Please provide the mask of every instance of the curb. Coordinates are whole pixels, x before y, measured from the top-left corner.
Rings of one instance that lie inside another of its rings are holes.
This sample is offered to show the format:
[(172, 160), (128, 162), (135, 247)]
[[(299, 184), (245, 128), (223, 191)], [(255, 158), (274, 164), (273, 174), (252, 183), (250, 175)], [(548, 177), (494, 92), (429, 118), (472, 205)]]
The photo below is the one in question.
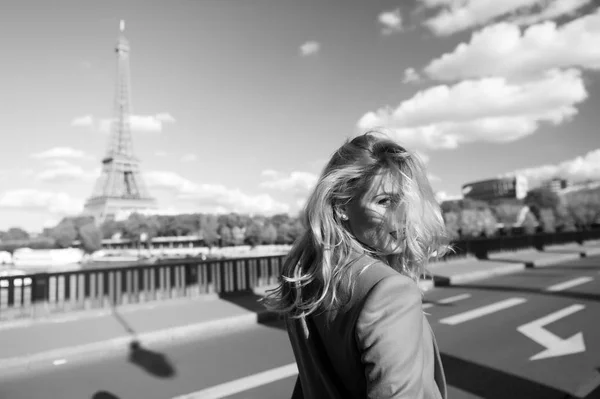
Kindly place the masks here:
[(590, 251), (584, 251), (576, 253), (557, 254), (555, 257), (530, 261), (521, 261), (515, 260), (515, 262), (502, 267), (498, 267), (459, 274), (452, 276), (447, 276), (433, 275), (433, 280), (436, 287), (450, 286), (456, 284), (460, 284), (489, 278), (497, 276), (515, 273), (530, 268), (538, 268), (551, 266), (565, 261), (581, 259), (594, 254), (600, 254), (600, 249), (593, 249)]
[(469, 272), (452, 276), (446, 276), (434, 275), (434, 284), (436, 287), (441, 286), (448, 286), (490, 278), (496, 276), (510, 274), (520, 271), (525, 270), (526, 266), (526, 262), (514, 263), (499, 267), (492, 268), (485, 270), (481, 270)]
[(527, 266), (532, 268), (550, 266), (564, 261), (575, 260), (580, 259), (586, 256), (584, 253), (580, 252), (579, 253), (561, 254), (557, 254), (557, 256), (552, 258), (536, 260), (534, 261), (528, 262), (532, 266)]
[(147, 332), (135, 335), (125, 335), (102, 341), (70, 347), (65, 347), (23, 356), (0, 359), (0, 369), (3, 374), (11, 372), (28, 371), (39, 367), (50, 366), (46, 362), (51, 362), (60, 359), (85, 356), (87, 357), (100, 352), (105, 356), (129, 352), (129, 345), (136, 340), (142, 345), (165, 344), (177, 340), (184, 340), (188, 338), (200, 338), (204, 339), (228, 332), (234, 329), (239, 330), (258, 324), (268, 323), (279, 319), (279, 315), (266, 311), (256, 313), (251, 313), (183, 326)]

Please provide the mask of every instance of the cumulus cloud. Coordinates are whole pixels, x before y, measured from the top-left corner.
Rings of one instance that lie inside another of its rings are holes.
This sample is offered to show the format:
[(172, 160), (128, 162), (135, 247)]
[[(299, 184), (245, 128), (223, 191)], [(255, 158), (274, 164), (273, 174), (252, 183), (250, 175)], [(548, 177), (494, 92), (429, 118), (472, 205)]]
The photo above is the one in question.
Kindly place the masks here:
[(555, 164), (549, 164), (528, 168), (516, 170), (503, 175), (500, 177), (511, 176), (518, 174), (527, 177), (529, 187), (535, 187), (540, 185), (544, 181), (554, 178), (562, 178), (574, 183), (592, 180), (600, 180), (600, 148), (589, 152), (581, 156)]
[(379, 14), (378, 18), (378, 22), (383, 26), (381, 30), (382, 34), (386, 35), (390, 35), (394, 33), (400, 32), (402, 29), (402, 17), (400, 13), (400, 9), (396, 9), (391, 11), (386, 11)]
[(270, 214), (289, 212), (289, 205), (276, 201), (270, 196), (266, 194), (253, 195), (247, 194), (238, 189), (231, 189), (222, 185), (208, 184), (198, 184), (187, 179), (173, 172), (167, 171), (155, 171), (145, 173), (145, 179), (147, 186), (151, 189), (164, 189), (175, 193), (178, 199), (192, 202), (198, 210), (215, 212), (219, 213), (228, 212)]
[[(153, 115), (131, 115), (129, 120), (132, 131), (149, 132), (160, 132), (163, 130), (165, 123), (175, 123), (175, 118), (168, 113), (160, 113)], [(112, 124), (116, 119), (96, 119), (91, 115), (87, 115), (82, 117), (76, 118), (71, 122), (71, 126), (88, 127), (92, 127), (104, 133), (110, 132)]]
[(89, 127), (93, 125), (94, 121), (92, 114), (79, 117), (75, 118), (71, 121), (71, 126), (78, 127)]
[(462, 195), (450, 194), (444, 191), (439, 191), (435, 194), (437, 202), (440, 203), (446, 201), (457, 200), (462, 199)]
[(456, 32), (483, 25), (499, 17), (521, 10), (530, 8), (542, 2), (543, 0), (466, 0), (459, 1), (454, 0), (420, 0), (426, 7), (443, 8), (434, 16), (423, 23), (436, 34), (441, 36), (450, 35)]
[(85, 169), (78, 165), (76, 165), (64, 160), (53, 160), (47, 165), (50, 166), (35, 175), (35, 180), (49, 183), (62, 184), (77, 181), (84, 181), (86, 182), (95, 180), (100, 175), (100, 168), (97, 168), (91, 171)]
[(183, 162), (195, 162), (197, 159), (197, 155), (196, 155), (192, 153), (188, 153), (183, 156), (181, 160)]
[[(164, 113), (160, 113), (155, 115), (130, 115), (130, 124), (132, 131), (147, 132), (162, 132), (165, 123), (174, 123), (175, 119), (169, 114)], [(104, 119), (99, 122), (99, 130), (103, 132), (110, 132), (111, 126), (115, 119)]]
[(39, 159), (62, 158), (82, 158), (86, 157), (85, 151), (75, 149), (70, 147), (55, 147), (48, 150), (42, 152), (31, 154), (30, 157)]
[(318, 53), (320, 51), (320, 47), (321, 47), (320, 43), (315, 41), (308, 41), (306, 42), (300, 46), (299, 51), (300, 55), (305, 56), (313, 55)]
[(521, 83), (511, 83), (504, 78), (498, 77), (463, 81), (452, 86), (442, 85), (429, 88), (418, 93), (395, 108), (385, 107), (365, 114), (358, 122), (358, 126), (361, 130), (381, 126), (389, 128), (395, 139), (407, 145), (420, 149), (448, 149), (455, 148), (464, 143), (479, 141), (506, 142), (517, 140), (534, 133), (542, 122), (558, 125), (578, 113), (574, 106), (588, 98), (579, 70), (553, 70), (546, 73), (538, 79)]
[(514, 18), (512, 22), (523, 25), (530, 25), (541, 21), (553, 19), (563, 16), (570, 16), (585, 6), (592, 2), (592, 0), (555, 0), (555, 1), (547, 3), (546, 7), (539, 12), (526, 15), (521, 15)]
[(288, 175), (283, 174), (272, 170), (267, 170), (262, 173), (262, 177), (267, 177), (269, 180), (260, 183), (260, 187), (295, 193), (296, 194), (305, 195), (314, 187), (317, 181), (318, 177), (312, 173), (297, 171), (292, 172)]
[(559, 27), (553, 22), (547, 22), (529, 27), (521, 33), (521, 29), (514, 24), (502, 23), (487, 27), (474, 34), (469, 43), (461, 43), (451, 52), (431, 61), (423, 70), (431, 78), (450, 81), (468, 78), (492, 76), (522, 77), (538, 74), (543, 71), (554, 68), (578, 67), (600, 70), (600, 8), (596, 13), (574, 20)]
[(54, 214), (79, 214), (83, 209), (83, 201), (72, 197), (68, 194), (63, 192), (51, 192), (32, 189), (20, 189), (3, 192), (0, 196), (0, 208), (26, 209), (40, 211), (45, 211)]
[(419, 74), (416, 72), (414, 68), (406, 68), (404, 72), (403, 83), (408, 83), (417, 82), (421, 79), (420, 78)]

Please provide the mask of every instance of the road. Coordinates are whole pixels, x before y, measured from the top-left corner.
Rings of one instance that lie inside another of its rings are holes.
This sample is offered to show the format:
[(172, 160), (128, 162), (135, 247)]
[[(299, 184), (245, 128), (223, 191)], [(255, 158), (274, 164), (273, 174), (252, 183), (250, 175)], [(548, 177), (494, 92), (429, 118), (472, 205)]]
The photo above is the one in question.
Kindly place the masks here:
[[(593, 257), (458, 286), (435, 288), (425, 294), (424, 309), (438, 339), (449, 387), (449, 398), (454, 399), (492, 398), (545, 399), (576, 397), (590, 399), (600, 397), (600, 257)], [(92, 359), (56, 359), (55, 363), (41, 364), (24, 373), (0, 376), (0, 399), (68, 399), (73, 398), (116, 399), (168, 399), (199, 391), (206, 397), (225, 397), (233, 399), (289, 398), (295, 378), (294, 359), (286, 333), (280, 322), (264, 325), (256, 325), (215, 338), (202, 340), (194, 339), (132, 350), (129, 357), (106, 354)], [(255, 384), (255, 388), (245, 389), (248, 383)]]

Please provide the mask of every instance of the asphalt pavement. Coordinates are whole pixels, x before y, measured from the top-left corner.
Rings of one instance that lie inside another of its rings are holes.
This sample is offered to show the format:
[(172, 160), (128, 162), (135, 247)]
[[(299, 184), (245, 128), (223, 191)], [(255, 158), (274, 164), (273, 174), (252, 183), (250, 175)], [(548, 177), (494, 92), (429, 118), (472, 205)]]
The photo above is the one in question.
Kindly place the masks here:
[[(425, 294), (423, 307), (438, 339), (449, 387), (450, 399), (499, 398), (529, 399), (600, 398), (600, 257), (588, 257), (541, 268), (526, 269), (484, 280), (459, 283), (446, 287), (435, 287)], [(227, 397), (231, 398), (289, 398), (295, 378), (295, 363), (286, 333), (280, 322), (250, 325), (202, 338), (191, 336), (169, 342), (162, 341), (130, 345), (129, 351), (116, 353), (109, 351), (89, 357), (79, 356), (45, 359), (13, 373), (4, 372), (0, 377), (0, 399), (138, 398), (151, 399)]]

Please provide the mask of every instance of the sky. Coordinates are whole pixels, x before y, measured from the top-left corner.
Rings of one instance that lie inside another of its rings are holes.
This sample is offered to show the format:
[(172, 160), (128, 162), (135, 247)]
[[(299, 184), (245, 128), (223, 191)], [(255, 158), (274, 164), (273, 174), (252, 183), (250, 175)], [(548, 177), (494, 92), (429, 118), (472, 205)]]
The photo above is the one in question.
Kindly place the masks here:
[(4, 55), (0, 64), (0, 135), (0, 229), (18, 226), (34, 232), (55, 225), (62, 217), (79, 213), (92, 190), (109, 142), (108, 120), (112, 117), (116, 77), (116, 47), (120, 20), (125, 20), (125, 35), (130, 43), (133, 143), (148, 190), (163, 212), (235, 212), (253, 214), (297, 213), (328, 159), (345, 140), (382, 125), (393, 138), (425, 160), (431, 183), (440, 198), (457, 197), (464, 183), (518, 173), (526, 175), (532, 187), (547, 178), (562, 177), (574, 181), (600, 178), (600, 2), (591, 0), (363, 0), (297, 0), (45, 1), (4, 1), (0, 15), (0, 45)]

